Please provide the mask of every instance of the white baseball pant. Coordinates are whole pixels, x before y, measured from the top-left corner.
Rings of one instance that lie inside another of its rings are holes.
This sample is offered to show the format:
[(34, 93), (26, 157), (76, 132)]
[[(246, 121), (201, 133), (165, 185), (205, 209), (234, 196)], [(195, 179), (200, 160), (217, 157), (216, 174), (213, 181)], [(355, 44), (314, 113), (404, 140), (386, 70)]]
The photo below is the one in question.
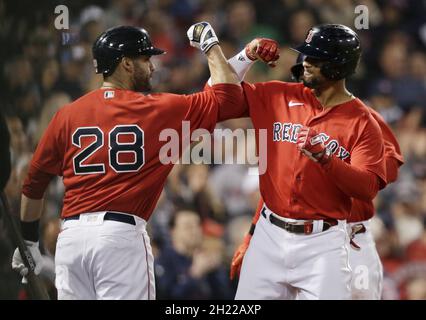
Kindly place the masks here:
[(348, 232), (351, 232), (352, 227), (363, 224), (366, 232), (355, 234), (352, 240), (360, 247), (359, 249), (351, 248), (349, 254), (349, 263), (353, 272), (351, 285), (352, 295), (352, 299), (357, 300), (380, 300), (381, 298), (383, 277), (383, 268), (375, 244), (373, 237), (370, 230), (370, 220), (353, 223), (348, 223)]
[[(331, 299), (351, 299), (350, 287), (351, 279), (351, 272), (348, 262), (349, 241), (345, 221), (339, 221), (337, 225), (332, 227), (325, 231), (308, 235), (291, 233), (271, 223), (269, 217), (272, 211), (266, 210), (267, 218), (261, 216), (259, 220), (247, 251), (243, 260), (238, 287), (235, 299), (240, 300), (261, 300), (296, 299), (300, 300)], [(285, 221), (292, 221), (288, 219), (280, 218)]]
[(58, 293), (58, 299), (63, 300), (75, 299), (84, 300), (107, 299), (143, 300), (155, 299), (155, 288), (153, 262), (153, 257), (149, 237), (146, 231), (146, 221), (133, 215), (136, 225), (116, 221), (104, 220), (105, 212), (81, 214), (79, 220), (70, 220), (64, 221), (58, 239), (56, 248), (55, 265), (56, 278), (55, 283)]

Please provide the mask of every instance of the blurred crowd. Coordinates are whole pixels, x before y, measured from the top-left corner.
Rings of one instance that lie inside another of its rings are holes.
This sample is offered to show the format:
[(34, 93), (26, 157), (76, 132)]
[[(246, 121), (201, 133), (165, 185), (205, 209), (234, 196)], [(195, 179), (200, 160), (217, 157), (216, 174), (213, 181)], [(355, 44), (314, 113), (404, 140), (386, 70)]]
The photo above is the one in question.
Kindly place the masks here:
[[(107, 28), (118, 25), (143, 26), (150, 34), (155, 45), (166, 50), (168, 54), (152, 58), (157, 69), (152, 84), (155, 92), (189, 93), (201, 90), (209, 76), (205, 57), (188, 45), (186, 29), (196, 21), (209, 21), (216, 30), (227, 58), (238, 52), (252, 39), (259, 36), (274, 38), (281, 43), (282, 51), (278, 66), (272, 70), (258, 63), (245, 78), (252, 83), (274, 79), (291, 82), (290, 69), (296, 57), (290, 46), (303, 42), (308, 28), (319, 23), (340, 23), (353, 27), (355, 18), (354, 7), (360, 4), (366, 5), (369, 12), (369, 29), (358, 30), (363, 46), (363, 57), (357, 73), (347, 82), (350, 90), (369, 105), (380, 112), (393, 129), (398, 139), (406, 162), (401, 168), (398, 181), (382, 191), (376, 199), (377, 214), (373, 219), (373, 232), (385, 272), (383, 299), (426, 299), (426, 39), (425, 2), (413, 0), (251, 0), (159, 0), (59, 1), (0, 1), (0, 61), (0, 107), (5, 114), (11, 135), (13, 171), (6, 189), (14, 214), (18, 214), (21, 188), (31, 155), (53, 114), (63, 105), (100, 86), (102, 78), (94, 73), (91, 46), (97, 36)], [(156, 261), (157, 299), (233, 299), (237, 282), (228, 280), (229, 266), (234, 250), (248, 230), (259, 198), (257, 177), (248, 175), (248, 165), (234, 164), (214, 165), (175, 165), (149, 225)], [(46, 267), (43, 271), (43, 278), (49, 286), (50, 294), (55, 298), (53, 260), (58, 232), (63, 190), (62, 182), (59, 178), (50, 184), (41, 229), (41, 239)], [(0, 220), (0, 299), (26, 299), (26, 293), (10, 266), (14, 245)], [(55, 30), (55, 6), (63, 4), (69, 8), (69, 30)], [(237, 119), (218, 124), (222, 128), (252, 128), (250, 119)], [(247, 139), (248, 149), (255, 147), (253, 139)]]

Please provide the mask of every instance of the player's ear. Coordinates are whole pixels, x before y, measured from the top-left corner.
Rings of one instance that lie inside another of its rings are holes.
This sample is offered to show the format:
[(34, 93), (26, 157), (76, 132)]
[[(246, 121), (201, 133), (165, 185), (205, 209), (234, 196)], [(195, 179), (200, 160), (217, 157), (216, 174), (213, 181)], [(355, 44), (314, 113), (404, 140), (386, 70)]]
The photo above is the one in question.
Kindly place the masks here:
[(124, 70), (128, 73), (132, 73), (134, 68), (133, 63), (134, 63), (133, 60), (127, 57), (123, 57), (121, 61), (121, 64)]

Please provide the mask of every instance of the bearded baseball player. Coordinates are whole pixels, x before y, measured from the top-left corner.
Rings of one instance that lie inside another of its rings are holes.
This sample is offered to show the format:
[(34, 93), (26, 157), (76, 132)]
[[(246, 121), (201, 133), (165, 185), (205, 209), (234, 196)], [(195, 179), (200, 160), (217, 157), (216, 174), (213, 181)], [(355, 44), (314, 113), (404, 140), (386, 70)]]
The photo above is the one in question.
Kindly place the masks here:
[[(57, 243), (55, 262), (56, 268), (56, 284), (59, 299), (155, 299), (153, 260), (150, 243), (146, 230), (146, 224), (155, 206), (173, 164), (162, 164), (158, 153), (165, 142), (159, 140), (162, 129), (174, 129), (181, 135), (182, 121), (190, 121), (191, 131), (200, 128), (213, 129), (218, 119), (225, 119), (243, 105), (242, 90), (236, 75), (227, 63), (218, 44), (218, 39), (210, 25), (204, 22), (192, 25), (187, 34), (192, 46), (199, 48), (206, 54), (213, 82), (213, 90), (189, 95), (177, 95), (165, 93), (145, 94), (139, 92), (151, 90), (150, 79), (154, 71), (151, 56), (163, 54), (163, 50), (154, 47), (147, 32), (143, 29), (126, 26), (112, 28), (101, 34), (92, 47), (96, 71), (104, 76), (102, 87), (89, 93), (72, 103), (63, 107), (55, 114), (37, 147), (22, 191), (21, 212), (22, 231), (39, 270), (40, 261), (38, 226), (42, 211), (43, 195), (53, 175), (62, 176), (65, 187), (62, 215), (63, 224)], [(18, 250), (13, 255), (12, 267), (24, 276), (27, 272)]]
[[(374, 206), (372, 201), (365, 201), (358, 199), (352, 198), (352, 206), (350, 215), (347, 219), (351, 250), (349, 252), (349, 264), (353, 272), (351, 284), (352, 299), (373, 300), (381, 299), (383, 272), (382, 266), (370, 228), (370, 220), (374, 214)], [(386, 172), (386, 182), (389, 183), (396, 181), (399, 167), (404, 163), (398, 142), (392, 131), (380, 114), (373, 109), (369, 109), (370, 113), (379, 125), (382, 133), (385, 150)], [(232, 260), (230, 275), (231, 280), (240, 273), (241, 265), (262, 210), (264, 204), (262, 198), (259, 202), (256, 212), (253, 218), (251, 228), (241, 244), (236, 251)], [(292, 76), (297, 81), (301, 81), (304, 71), (303, 62), (304, 56), (299, 54), (296, 64), (291, 67)]]
[[(345, 78), (354, 73), (361, 54), (360, 40), (354, 31), (344, 25), (329, 24), (312, 27), (308, 32), (304, 43), (293, 49), (304, 55), (302, 83), (290, 83), (275, 81), (252, 84), (242, 82), (246, 104), (246, 114), (251, 117), (255, 129), (267, 129), (267, 170), (260, 178), (260, 191), (264, 202), (259, 219), (242, 264), (236, 299), (351, 299), (351, 271), (348, 260), (349, 244), (346, 221), (350, 213), (353, 197), (370, 202), (386, 182), (383, 139), (379, 127), (366, 106), (345, 88)], [(259, 58), (271, 64), (279, 57), (277, 42), (269, 39), (255, 39), (244, 50), (229, 61), (241, 79), (253, 62)]]

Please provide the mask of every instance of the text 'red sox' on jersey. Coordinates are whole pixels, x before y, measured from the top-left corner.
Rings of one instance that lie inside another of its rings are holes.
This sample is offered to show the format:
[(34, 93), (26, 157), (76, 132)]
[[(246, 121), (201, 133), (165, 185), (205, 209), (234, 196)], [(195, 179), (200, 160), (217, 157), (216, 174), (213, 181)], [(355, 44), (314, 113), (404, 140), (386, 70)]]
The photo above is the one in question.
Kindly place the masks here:
[(37, 199), (42, 197), (49, 179), (53, 175), (63, 176), (65, 191), (62, 213), (62, 218), (82, 213), (101, 211), (116, 211), (137, 215), (147, 221), (154, 209), (173, 164), (163, 164), (159, 157), (160, 149), (169, 141), (160, 141), (160, 134), (164, 128), (175, 130), (179, 135), (179, 154), (182, 155), (182, 138), (190, 139), (182, 136), (182, 121), (190, 121), (190, 132), (200, 127), (212, 131), (218, 119), (237, 116), (244, 104), (241, 87), (233, 84), (217, 84), (209, 91), (188, 95), (177, 95), (165, 93), (146, 95), (127, 90), (111, 89), (99, 89), (91, 92), (72, 103), (61, 108), (53, 118), (37, 147), (31, 163), (30, 171), (24, 184), (23, 192), (28, 198)]
[[(242, 83), (250, 116), (255, 129), (267, 129), (267, 169), (265, 174), (260, 176), (260, 190), (266, 205), (274, 212), (284, 217), (296, 219), (323, 219), (327, 218), (348, 219), (351, 207), (351, 197), (355, 196), (370, 200), (376, 195), (379, 186), (385, 185), (384, 149), (380, 128), (371, 115), (368, 108), (358, 98), (327, 109), (323, 108), (310, 89), (301, 84), (271, 81), (269, 82), (252, 84)], [(298, 130), (303, 126), (308, 126), (320, 133), (323, 143), (333, 151), (333, 159), (325, 169), (302, 154), (296, 147)], [(365, 170), (374, 177), (375, 186), (356, 185), (356, 181), (352, 181), (353, 173), (358, 170)], [(348, 163), (352, 169), (348, 170)]]
[[(382, 133), (384, 144), (385, 152), (386, 174), (386, 183), (393, 183), (397, 178), (399, 168), (404, 162), (399, 145), (396, 138), (387, 124), (380, 114), (373, 109), (369, 109), (373, 117), (379, 125)], [(351, 212), (347, 222), (358, 222), (367, 220), (373, 217), (375, 211), (374, 206), (372, 201), (363, 201), (358, 199), (354, 199), (353, 198)]]

